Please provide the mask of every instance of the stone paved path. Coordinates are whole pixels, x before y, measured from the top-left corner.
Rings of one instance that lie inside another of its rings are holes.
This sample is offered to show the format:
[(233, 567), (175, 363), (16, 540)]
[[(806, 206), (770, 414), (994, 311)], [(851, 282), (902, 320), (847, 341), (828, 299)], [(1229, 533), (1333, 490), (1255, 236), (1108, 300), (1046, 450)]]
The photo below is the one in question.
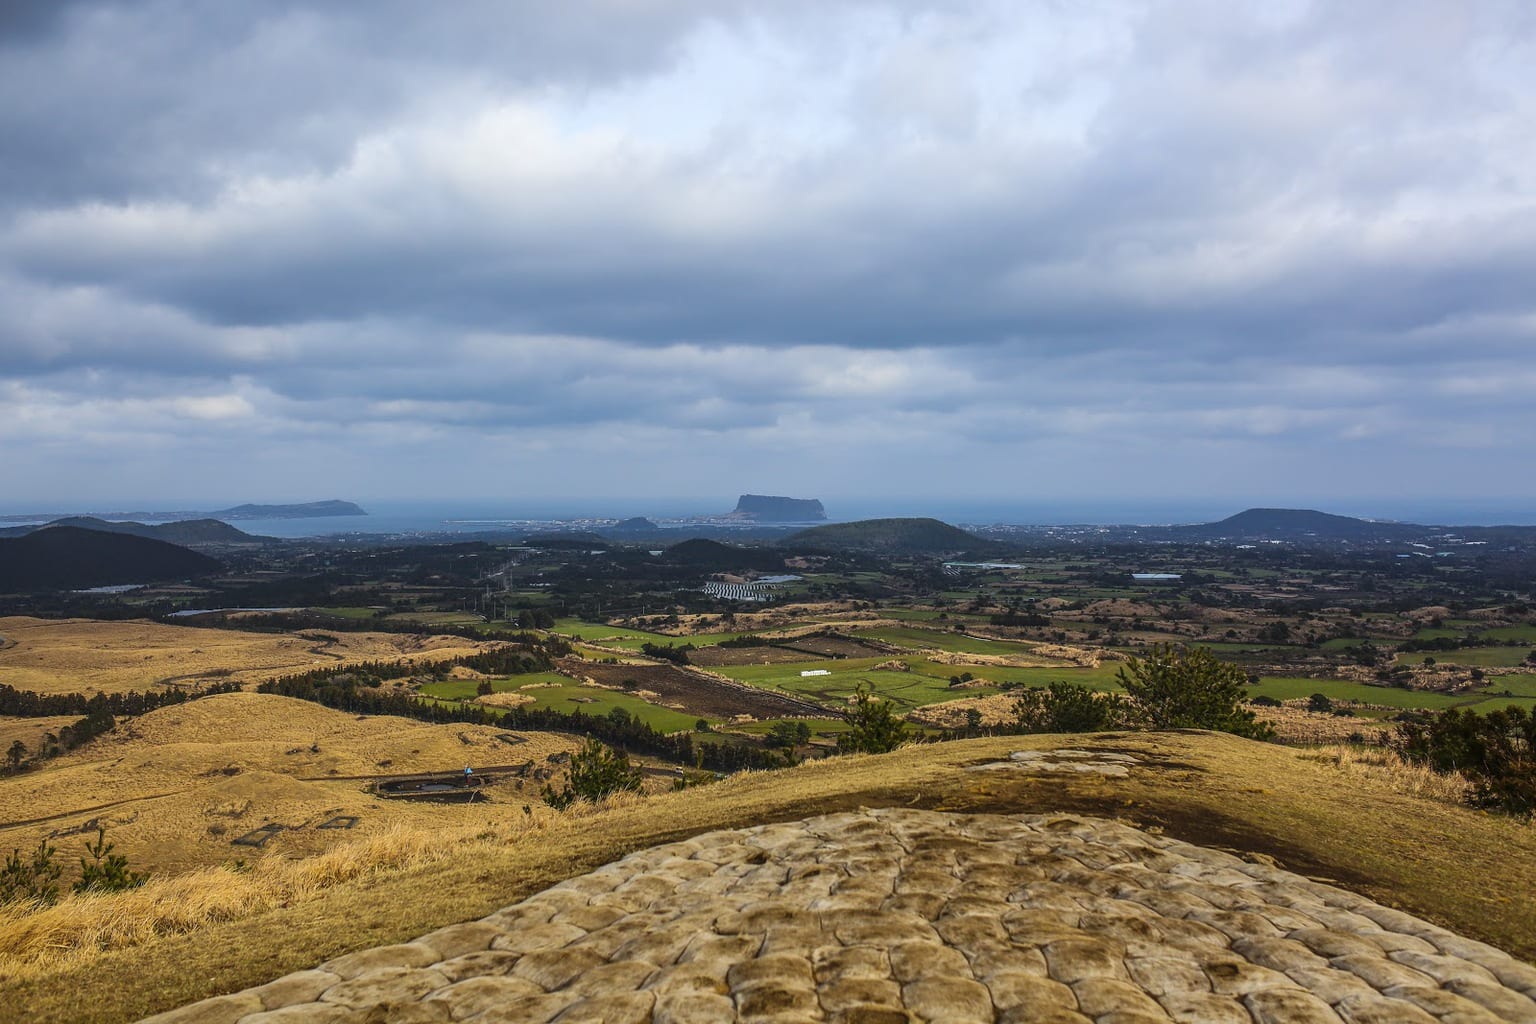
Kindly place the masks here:
[(461, 1021), (631, 1024), (740, 1021), (882, 1023), (905, 1021), (1136, 1024), (1168, 1020), (1239, 1024), (1536, 1022), (1536, 969), (1495, 949), (1352, 894), (1287, 872), (1101, 820), (1072, 815), (1016, 816), (958, 815), (908, 810), (871, 810), (704, 835), (637, 853), (476, 921), (445, 928), (408, 943), (353, 953), (245, 992), (211, 999), (150, 1019), (157, 1024), (369, 1024)]

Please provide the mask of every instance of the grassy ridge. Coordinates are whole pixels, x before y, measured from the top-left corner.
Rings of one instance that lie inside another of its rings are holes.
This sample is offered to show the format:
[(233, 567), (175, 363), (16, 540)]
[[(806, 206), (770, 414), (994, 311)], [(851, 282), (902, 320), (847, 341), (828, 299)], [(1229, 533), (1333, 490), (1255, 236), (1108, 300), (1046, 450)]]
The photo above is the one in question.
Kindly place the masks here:
[[(389, 851), (415, 848), (409, 835), (389, 845), (371, 868), (363, 854), (337, 860), (349, 876), (299, 893), (285, 904), (260, 903), (181, 933), (150, 936), (128, 948), (52, 958), (38, 975), (0, 979), (0, 1006), (23, 1007), (37, 1021), (119, 1021), (261, 982), (344, 952), (409, 939), (436, 927), (481, 915), (630, 851), (691, 834), (863, 806), (911, 806), (996, 813), (1065, 810), (1116, 816), (1199, 844), (1266, 853), (1293, 871), (1327, 879), (1527, 957), (1536, 956), (1536, 905), (1520, 897), (1536, 869), (1536, 832), (1527, 826), (1401, 793), (1375, 777), (1300, 751), (1214, 734), (1180, 733), (1084, 737), (1013, 737), (907, 748), (881, 757), (844, 758), (771, 773), (747, 773), (699, 790), (622, 802), (601, 813), (569, 818), (539, 814), (525, 824), (518, 808), (476, 830), (433, 830), (428, 859), (389, 863)], [(1063, 745), (1111, 748), (1142, 759), (1126, 779), (967, 772), (965, 766), (1024, 749)], [(93, 910), (98, 921), (125, 905), (108, 896)]]

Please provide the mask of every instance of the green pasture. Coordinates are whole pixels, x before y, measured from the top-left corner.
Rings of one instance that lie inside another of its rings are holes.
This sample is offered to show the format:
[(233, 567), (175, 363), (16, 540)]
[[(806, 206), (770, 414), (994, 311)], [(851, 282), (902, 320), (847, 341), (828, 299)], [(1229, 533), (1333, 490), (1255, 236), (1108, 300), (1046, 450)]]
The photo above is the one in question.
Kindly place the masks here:
[[(788, 664), (725, 666), (715, 670), (743, 682), (825, 701), (839, 701), (847, 698), (861, 684), (903, 706), (913, 707), (964, 697), (979, 696), (997, 692), (996, 686), (951, 688), (949, 679), (967, 672), (993, 683), (1017, 683), (1028, 686), (1043, 686), (1052, 681), (1067, 681), (1102, 690), (1115, 689), (1115, 664), (1108, 664), (1092, 670), (1065, 663), (1059, 666), (1021, 668), (1004, 666), (948, 665), (917, 658), (901, 658), (910, 671), (874, 668), (892, 658), (867, 658), (861, 659), (823, 660)], [(801, 677), (801, 670), (822, 668), (830, 674), (823, 676)]]
[(1536, 643), (1536, 625), (1525, 624), (1521, 625), (1490, 628), (1482, 631), (1480, 635), (1492, 639), (1510, 641)]
[(1530, 653), (1530, 648), (1520, 647), (1483, 647), (1444, 651), (1401, 652), (1395, 662), (1400, 665), (1421, 665), (1426, 657), (1432, 657), (1437, 664), (1459, 665), (1482, 667), (1515, 667), (1520, 665)]
[[(617, 706), (660, 731), (671, 732), (693, 729), (699, 717), (652, 704), (633, 694), (583, 685), (556, 673), (546, 672), (525, 674), (491, 680), (493, 692), (523, 692), (534, 700), (527, 707), (549, 708), (566, 713), (578, 710), (590, 715), (607, 715)], [(448, 680), (443, 682), (424, 684), (419, 688), (422, 696), (445, 704), (475, 698), (480, 680)], [(548, 684), (525, 690), (521, 689), (533, 683)]]
[[(918, 608), (895, 608), (881, 610), (881, 614), (886, 617), (902, 621), (928, 622), (938, 620), (939, 615), (947, 613), (936, 609)], [(960, 621), (976, 617), (966, 616), (950, 612), (948, 621)]]
[(1505, 697), (1489, 696), (1474, 703), (1459, 705), (1464, 709), (1484, 714), (1510, 707), (1520, 707), (1536, 715), (1536, 697), (1528, 696)]
[(525, 691), (535, 699), (531, 707), (549, 708), (566, 713), (578, 710), (590, 715), (606, 715), (616, 708), (620, 708), (656, 729), (665, 732), (692, 731), (700, 716), (655, 705), (629, 693), (582, 685), (566, 679), (563, 685), (555, 687), (542, 687)]
[(1006, 654), (1026, 652), (1030, 649), (1028, 645), (1008, 640), (992, 640), (939, 630), (913, 627), (884, 627), (872, 629), (849, 630), (852, 635), (871, 638), (902, 647), (935, 649), (958, 653)]
[(1482, 696), (1454, 695), (1402, 689), (1341, 680), (1315, 679), (1300, 677), (1262, 677), (1258, 685), (1247, 688), (1247, 696), (1268, 696), (1280, 700), (1304, 699), (1317, 692), (1334, 700), (1354, 701), (1406, 709), (1422, 709), (1439, 710), (1479, 700)]
[(610, 626), (573, 619), (559, 619), (549, 631), (568, 636), (579, 636), (582, 640), (611, 647), (620, 647), (638, 652), (644, 644), (671, 645), (691, 644), (695, 646), (707, 646), (749, 635), (751, 631), (707, 633), (681, 637), (641, 630)]
[(1483, 690), (1490, 694), (1499, 694), (1507, 690), (1513, 695), (1519, 697), (1536, 697), (1536, 674), (1517, 674), (1489, 677), (1485, 679)]
[(1334, 638), (1323, 642), (1320, 647), (1325, 650), (1335, 651), (1362, 645), (1368, 642), (1376, 646), (1393, 641), (1387, 639), (1355, 636), (1349, 637)]
[[(448, 700), (469, 699), (475, 697), (481, 680), (469, 679), (451, 679), (445, 681), (422, 684), (418, 690), (426, 696)], [(554, 683), (562, 685), (572, 682), (569, 678), (550, 672), (524, 674), (490, 680), (493, 692), (514, 692), (523, 686), (534, 683)]]

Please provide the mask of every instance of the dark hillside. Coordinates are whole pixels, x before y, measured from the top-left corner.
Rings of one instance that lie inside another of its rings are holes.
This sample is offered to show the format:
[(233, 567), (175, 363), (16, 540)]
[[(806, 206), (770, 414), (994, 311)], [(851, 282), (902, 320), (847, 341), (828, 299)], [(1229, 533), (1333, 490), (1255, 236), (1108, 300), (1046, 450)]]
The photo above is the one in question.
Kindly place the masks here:
[(1311, 510), (1254, 508), (1239, 513), (1219, 522), (1172, 528), (1172, 533), (1194, 539), (1263, 539), (1286, 540), (1308, 539), (1359, 542), (1387, 542), (1422, 536), (1428, 527), (1396, 522), (1377, 522)]
[(260, 543), (267, 539), (247, 533), (216, 519), (187, 520), (153, 525), (135, 522), (107, 521), (85, 515), (57, 520), (42, 528), (72, 527), (100, 532), (125, 534), (159, 540), (178, 545), (223, 544), (245, 544)]
[(771, 571), (783, 568), (783, 554), (775, 549), (738, 547), (703, 538), (695, 538), (678, 543), (665, 550), (662, 557), (666, 562), (687, 566), (705, 572), (721, 572), (742, 571), (750, 569)]
[(221, 562), (185, 548), (154, 539), (63, 526), (43, 528), (20, 538), (0, 539), (0, 592), (71, 589), (183, 579), (221, 571)]
[(828, 551), (873, 551), (891, 554), (936, 554), (966, 552), (987, 553), (999, 550), (1002, 546), (935, 519), (927, 518), (887, 518), (813, 527), (791, 535), (784, 543), (786, 547)]

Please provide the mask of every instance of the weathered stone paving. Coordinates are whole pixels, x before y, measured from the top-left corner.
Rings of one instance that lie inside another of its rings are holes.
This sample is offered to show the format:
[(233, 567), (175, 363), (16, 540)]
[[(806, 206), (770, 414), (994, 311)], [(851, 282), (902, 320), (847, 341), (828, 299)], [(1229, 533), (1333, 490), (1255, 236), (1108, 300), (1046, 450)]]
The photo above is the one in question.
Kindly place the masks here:
[(407, 943), (349, 954), (268, 984), (150, 1018), (157, 1024), (504, 1022), (837, 1022), (867, 1024), (907, 1021), (1135, 1024), (1168, 1020), (1233, 1024), (1536, 1022), (1536, 969), (1504, 953), (1355, 895), (1290, 873), (1103, 820), (1071, 815), (1017, 816), (958, 815), (910, 810), (869, 810), (705, 835), (643, 851), (475, 921), (449, 927)]

